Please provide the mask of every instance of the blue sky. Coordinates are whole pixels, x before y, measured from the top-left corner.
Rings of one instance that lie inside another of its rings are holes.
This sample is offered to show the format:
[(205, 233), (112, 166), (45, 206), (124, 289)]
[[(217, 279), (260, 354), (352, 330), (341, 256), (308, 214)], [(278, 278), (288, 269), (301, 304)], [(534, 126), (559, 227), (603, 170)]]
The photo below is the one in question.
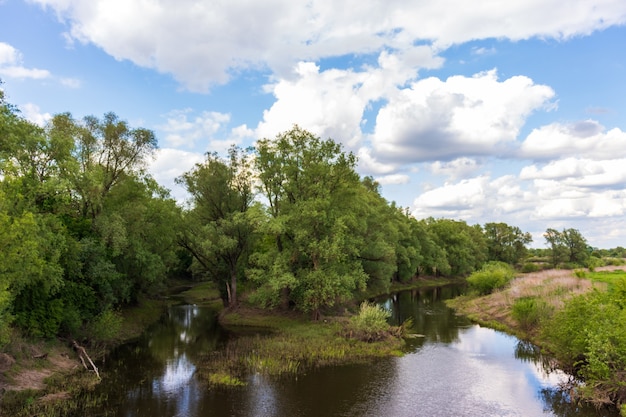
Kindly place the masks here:
[(359, 157), (359, 172), (379, 180), (384, 197), (408, 208), (418, 218), (432, 216), (466, 220), (470, 224), (502, 221), (532, 233), (535, 247), (544, 247), (543, 232), (548, 228), (578, 228), (594, 247), (626, 246), (626, 3), (622, 0), (570, 0), (565, 8), (562, 0), (511, 0), (506, 2), (451, 0), (433, 2), (389, 0), (222, 1), (170, 0), (0, 0), (0, 79), (9, 102), (18, 106), (26, 117), (42, 125), (55, 113), (70, 112), (77, 118), (113, 111), (134, 126), (153, 129), (161, 147), (149, 170), (178, 200), (185, 197), (173, 180), (201, 160), (206, 151), (224, 152), (230, 144), (253, 145), (258, 138), (271, 138), (297, 124), (325, 138), (330, 136)]

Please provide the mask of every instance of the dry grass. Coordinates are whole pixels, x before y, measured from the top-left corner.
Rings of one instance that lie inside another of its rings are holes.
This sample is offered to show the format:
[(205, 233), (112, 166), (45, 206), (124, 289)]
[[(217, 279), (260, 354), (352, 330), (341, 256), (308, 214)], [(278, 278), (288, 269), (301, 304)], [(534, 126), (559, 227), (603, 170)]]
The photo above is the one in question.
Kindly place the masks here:
[[(573, 270), (546, 270), (522, 275), (514, 279), (506, 288), (483, 297), (474, 298), (468, 297), (460, 297), (449, 304), (460, 313), (465, 315), (478, 322), (494, 325), (513, 333), (519, 333), (518, 324), (512, 317), (511, 313), (513, 305), (518, 298), (533, 297), (543, 300), (555, 309), (560, 309), (566, 300), (572, 297), (589, 291), (595, 288), (605, 287), (606, 284), (576, 277)], [(620, 267), (609, 267), (597, 268), (597, 270), (609, 270), (620, 269)]]

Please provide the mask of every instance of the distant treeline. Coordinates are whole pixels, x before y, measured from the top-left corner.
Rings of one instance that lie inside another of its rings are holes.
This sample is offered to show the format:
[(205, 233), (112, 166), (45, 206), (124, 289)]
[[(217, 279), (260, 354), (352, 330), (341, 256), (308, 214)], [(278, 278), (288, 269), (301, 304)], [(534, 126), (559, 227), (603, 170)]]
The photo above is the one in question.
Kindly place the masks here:
[[(215, 281), (227, 305), (236, 305), (242, 289), (249, 301), (263, 306), (293, 308), (317, 316), (321, 310), (353, 297), (362, 290), (386, 291), (393, 281), (404, 282), (421, 275), (467, 275), (494, 259), (521, 267), (528, 255), (529, 234), (501, 222), (470, 226), (463, 221), (444, 219), (415, 220), (406, 210), (381, 198), (378, 184), (370, 177), (361, 178), (356, 171), (356, 158), (331, 139), (323, 140), (297, 127), (270, 139), (259, 140), (256, 149), (231, 148), (225, 159), (213, 153), (178, 180), (192, 196), (188, 206), (182, 207), (144, 170), (158, 143), (151, 130), (131, 127), (113, 113), (76, 120), (68, 113), (56, 115), (42, 128), (24, 119), (16, 108), (6, 102), (0, 90), (0, 346), (8, 340), (12, 326), (32, 336), (79, 335), (86, 337), (110, 325), (112, 312), (145, 296), (161, 292), (171, 277)], [(563, 262), (585, 265), (592, 253), (581, 234), (572, 229), (559, 232), (549, 228), (545, 257), (552, 266)]]

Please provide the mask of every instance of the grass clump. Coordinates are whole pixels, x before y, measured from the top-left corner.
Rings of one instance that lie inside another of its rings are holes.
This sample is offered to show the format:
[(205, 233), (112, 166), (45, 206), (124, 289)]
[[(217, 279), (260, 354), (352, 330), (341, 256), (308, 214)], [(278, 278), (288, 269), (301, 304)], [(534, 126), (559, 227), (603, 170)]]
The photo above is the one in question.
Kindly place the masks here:
[(229, 374), (220, 372), (212, 373), (208, 375), (208, 381), (209, 385), (214, 387), (218, 386), (227, 387), (237, 387), (247, 385), (242, 380)]
[(544, 300), (536, 297), (523, 297), (515, 300), (512, 306), (511, 315), (517, 322), (521, 328), (527, 331), (539, 325), (542, 320), (545, 320), (550, 317), (552, 310), (551, 306)]
[(364, 301), (360, 307), (359, 314), (350, 318), (349, 332), (357, 339), (368, 342), (386, 339), (390, 332), (391, 327), (387, 321), (392, 314), (380, 305)]
[(513, 279), (515, 275), (514, 269), (508, 264), (501, 262), (489, 262), (482, 267), (482, 269), (471, 274), (467, 280), (471, 288), (476, 291), (481, 295), (486, 295), (491, 293), (495, 290), (503, 287)]

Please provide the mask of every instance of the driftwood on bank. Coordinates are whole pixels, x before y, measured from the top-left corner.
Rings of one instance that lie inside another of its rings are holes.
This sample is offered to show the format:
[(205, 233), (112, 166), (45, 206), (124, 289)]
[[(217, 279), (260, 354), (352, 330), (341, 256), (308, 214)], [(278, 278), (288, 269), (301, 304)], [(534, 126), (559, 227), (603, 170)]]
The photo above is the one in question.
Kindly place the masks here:
[(90, 370), (85, 361), (85, 357), (88, 360), (92, 368), (92, 369), (96, 374), (99, 380), (100, 379), (101, 379), (99, 372), (93, 361), (91, 359), (87, 353), (84, 347), (80, 346), (74, 339), (73, 344), (74, 349), (78, 352), (79, 357), (82, 363), (86, 370)]

